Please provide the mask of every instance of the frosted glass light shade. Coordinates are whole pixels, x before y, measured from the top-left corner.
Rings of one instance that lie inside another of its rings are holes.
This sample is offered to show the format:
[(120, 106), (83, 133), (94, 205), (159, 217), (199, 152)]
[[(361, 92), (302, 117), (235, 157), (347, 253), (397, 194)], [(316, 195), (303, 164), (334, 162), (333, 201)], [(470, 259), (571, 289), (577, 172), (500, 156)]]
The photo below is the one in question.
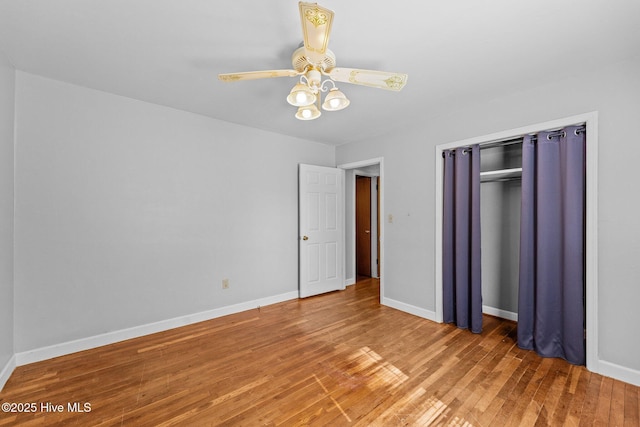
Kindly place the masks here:
[(312, 120), (317, 118), (321, 115), (321, 111), (314, 105), (316, 104), (311, 104), (311, 105), (300, 107), (295, 115), (296, 118), (300, 120)]
[(322, 108), (327, 111), (338, 111), (344, 109), (351, 103), (342, 92), (336, 88), (332, 88), (326, 96), (323, 105), (322, 103)]
[(316, 96), (309, 87), (301, 83), (297, 83), (292, 89), (287, 97), (287, 102), (292, 105), (299, 107), (303, 107), (308, 106), (315, 103), (316, 99)]

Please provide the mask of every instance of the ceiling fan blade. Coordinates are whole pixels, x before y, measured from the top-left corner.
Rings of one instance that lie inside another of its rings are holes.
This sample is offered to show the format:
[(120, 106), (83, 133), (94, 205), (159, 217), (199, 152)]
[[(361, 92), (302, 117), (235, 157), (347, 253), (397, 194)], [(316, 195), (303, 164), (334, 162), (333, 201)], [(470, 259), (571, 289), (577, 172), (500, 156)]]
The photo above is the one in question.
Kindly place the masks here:
[(366, 70), (347, 68), (333, 68), (328, 74), (331, 79), (335, 81), (355, 84), (395, 91), (400, 91), (405, 85), (408, 78), (408, 74), (386, 72), (370, 70)]
[(221, 81), (230, 82), (245, 80), (250, 80), (267, 78), (288, 77), (294, 77), (299, 75), (299, 72), (292, 70), (266, 70), (264, 71), (257, 71), (247, 72), (233, 73), (219, 74), (218, 77)]
[(305, 51), (308, 58), (311, 62), (318, 62), (322, 60), (327, 49), (334, 15), (334, 12), (321, 6), (316, 3), (311, 3), (299, 2), (299, 7), (303, 33)]

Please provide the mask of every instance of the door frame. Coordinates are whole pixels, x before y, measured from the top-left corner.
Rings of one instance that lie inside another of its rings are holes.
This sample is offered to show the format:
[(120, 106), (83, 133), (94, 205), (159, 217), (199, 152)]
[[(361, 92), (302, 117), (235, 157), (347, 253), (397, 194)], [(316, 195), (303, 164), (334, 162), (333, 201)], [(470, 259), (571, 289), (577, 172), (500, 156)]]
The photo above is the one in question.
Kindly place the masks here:
[(585, 306), (586, 328), (586, 368), (592, 372), (601, 373), (601, 368), (598, 356), (598, 232), (597, 224), (598, 204), (598, 112), (595, 111), (565, 118), (459, 141), (437, 145), (435, 149), (435, 273), (435, 297), (436, 321), (443, 323), (442, 254), (443, 185), (443, 173), (442, 156), (444, 150), (469, 145), (512, 139), (523, 135), (535, 133), (546, 130), (557, 129), (576, 124), (585, 123), (586, 129), (586, 195), (585, 252), (585, 294), (586, 302)]
[[(380, 157), (337, 165), (337, 169), (352, 170), (374, 165), (379, 165), (379, 174), (380, 184), (378, 189), (380, 202), (378, 207), (379, 211), (378, 221), (380, 225), (379, 240), (379, 247), (380, 253), (379, 262), (380, 272), (379, 276), (380, 290), (380, 300), (384, 299), (384, 282), (385, 246), (384, 241), (385, 233), (384, 229), (385, 225), (384, 196), (385, 187), (384, 182), (384, 157)], [(355, 261), (355, 246), (352, 248), (344, 248), (345, 260), (348, 250)], [(353, 201), (355, 210), (355, 196)], [(345, 283), (346, 286), (354, 283)], [(355, 180), (354, 182), (354, 193), (355, 191)], [(353, 233), (356, 233), (354, 228)]]

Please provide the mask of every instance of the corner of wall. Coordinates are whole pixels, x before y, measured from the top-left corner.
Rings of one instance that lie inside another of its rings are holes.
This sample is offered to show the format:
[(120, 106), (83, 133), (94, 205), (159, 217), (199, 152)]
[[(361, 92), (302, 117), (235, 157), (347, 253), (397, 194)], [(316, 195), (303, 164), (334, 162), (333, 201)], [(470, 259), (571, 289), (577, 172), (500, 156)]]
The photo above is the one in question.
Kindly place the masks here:
[(2, 295), (0, 300), (4, 300), (4, 306), (0, 309), (9, 320), (3, 327), (2, 336), (2, 347), (0, 355), (0, 391), (4, 387), (16, 366), (15, 347), (15, 323), (14, 308), (15, 286), (14, 270), (15, 236), (15, 184), (16, 108), (16, 70), (11, 61), (4, 53), (0, 51), (0, 66), (2, 70), (2, 86), (11, 96), (7, 103), (3, 102), (0, 108), (1, 113), (0, 120), (2, 120), (0, 140), (2, 143), (3, 163), (2, 167), (10, 177), (9, 182), (5, 182), (2, 189), (3, 208), (2, 213), (2, 228), (4, 237), (8, 237), (9, 242), (3, 242), (2, 255), (7, 261), (2, 273)]
[(6, 383), (16, 367), (16, 357), (14, 354), (9, 360), (5, 366), (0, 371), (0, 391), (2, 391)]

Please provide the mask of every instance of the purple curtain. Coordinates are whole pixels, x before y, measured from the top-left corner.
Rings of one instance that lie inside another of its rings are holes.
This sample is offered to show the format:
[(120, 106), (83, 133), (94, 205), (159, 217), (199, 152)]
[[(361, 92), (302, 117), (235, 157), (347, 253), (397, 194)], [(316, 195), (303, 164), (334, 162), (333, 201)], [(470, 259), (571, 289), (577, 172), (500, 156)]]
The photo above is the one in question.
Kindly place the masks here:
[(476, 146), (444, 151), (443, 246), (443, 307), (444, 323), (455, 323), (459, 328), (469, 329), (475, 333), (480, 333), (482, 329), (481, 266), (480, 233), (480, 146)]
[(585, 364), (584, 313), (585, 258), (584, 253), (585, 204), (585, 134), (577, 132), (578, 127), (568, 127), (562, 132), (540, 132), (534, 140), (531, 136), (525, 136), (523, 143), (520, 267), (517, 335), (519, 347), (532, 350), (545, 357), (560, 357), (574, 364)]

